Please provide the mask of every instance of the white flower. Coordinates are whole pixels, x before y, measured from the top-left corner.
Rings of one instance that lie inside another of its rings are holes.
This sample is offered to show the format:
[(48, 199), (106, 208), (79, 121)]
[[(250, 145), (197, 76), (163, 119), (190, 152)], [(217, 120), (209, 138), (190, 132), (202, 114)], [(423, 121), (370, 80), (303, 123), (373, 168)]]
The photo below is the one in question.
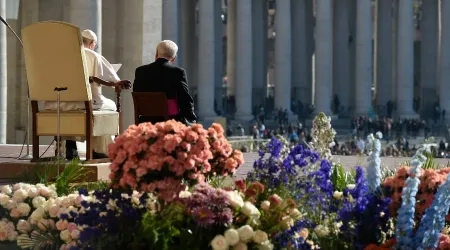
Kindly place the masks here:
[(384, 212), (380, 212), (380, 217), (384, 217), (385, 213)]
[(27, 233), (31, 231), (31, 226), (29, 222), (25, 220), (22, 219), (18, 221), (17, 226), (17, 230), (22, 233)]
[(80, 231), (78, 229), (74, 229), (70, 234), (71, 234), (71, 238), (74, 239), (78, 239), (80, 235)]
[(234, 229), (228, 229), (224, 234), (224, 236), (231, 247), (235, 245), (239, 242), (240, 239), (238, 231)]
[(381, 140), (383, 137), (383, 135), (380, 131), (376, 133), (376, 137)]
[(17, 207), (17, 202), (14, 200), (8, 200), (4, 207), (8, 209), (9, 210), (11, 210)]
[(10, 185), (0, 185), (0, 192), (4, 194), (7, 194), (8, 195), (12, 193), (12, 190)]
[(249, 242), (253, 237), (254, 233), (253, 228), (248, 225), (244, 225), (246, 226), (243, 226), (238, 229), (237, 230), (239, 234), (240, 240), (243, 242)]
[(270, 202), (267, 200), (266, 200), (262, 202), (261, 205), (261, 209), (265, 211), (268, 211), (270, 207)]
[(348, 197), (349, 202), (352, 202), (350, 203), (354, 202), (354, 199), (350, 193), (349, 192)]
[(259, 217), (260, 215), (260, 213), (258, 209), (250, 202), (246, 201), (245, 203), (244, 201), (244, 206), (242, 208), (241, 212), (245, 215), (249, 217)]
[(354, 184), (347, 184), (347, 186), (346, 187), (350, 190), (354, 189), (356, 185)]
[(334, 147), (336, 145), (334, 141), (332, 141), (329, 145), (330, 148)]
[(218, 235), (214, 237), (215, 238), (211, 241), (211, 245), (213, 249), (214, 250), (225, 250), (229, 249), (229, 245), (225, 237), (221, 235)]
[(282, 218), (281, 224), (281, 228), (285, 230), (287, 230), (291, 228), (294, 224), (294, 220), (289, 216), (286, 216)]
[(40, 188), (39, 187), (39, 191), (40, 195), (48, 198), (52, 197), (52, 195), (51, 194), (55, 191), (53, 191), (48, 188), (44, 186)]
[(266, 240), (266, 241), (258, 245), (257, 246), (258, 250), (271, 250), (275, 247), (274, 246), (269, 240)]
[(239, 193), (232, 191), (228, 191), (229, 201), (231, 206), (236, 209), (237, 208), (242, 208), (244, 206), (244, 202), (243, 199), (239, 194)]
[(254, 235), (253, 237), (253, 241), (258, 244), (260, 244), (268, 240), (268, 236), (266, 232), (259, 230), (257, 230)]
[(45, 219), (40, 219), (42, 220), (39, 220), (37, 224), (40, 230), (43, 231), (48, 231), (50, 229), (50, 225), (49, 221)]
[(298, 209), (295, 208), (291, 210), (290, 213), (291, 218), (295, 219), (296, 220), (300, 219), (302, 216), (302, 215)]
[(246, 243), (240, 242), (236, 244), (233, 248), (233, 250), (247, 250), (248, 248)]
[(5, 206), (8, 202), (10, 199), (10, 197), (9, 196), (2, 193), (0, 193), (0, 204), (1, 206)]
[(343, 192), (335, 191), (333, 195), (334, 198), (338, 200), (342, 198), (343, 194)]
[(21, 201), (25, 200), (28, 196), (28, 192), (27, 191), (23, 189), (18, 189), (20, 190), (15, 191), (13, 195), (13, 200), (17, 201)]
[(31, 198), (37, 197), (39, 194), (39, 190), (35, 187), (31, 187), (27, 190), (28, 192), (28, 196)]
[(18, 236), (18, 232), (16, 231), (8, 231), (7, 233), (7, 237), (9, 241), (14, 241), (16, 240)]
[(29, 213), (31, 209), (29, 205), (26, 203), (19, 203), (17, 206), (18, 211), (19, 211), (22, 216), (28, 216)]
[(36, 196), (38, 197), (33, 198), (32, 203), (34, 208), (42, 207), (46, 201), (46, 199), (45, 198), (41, 196)]
[(61, 231), (60, 234), (60, 238), (67, 243), (71, 241), (72, 240), (71, 236), (71, 232), (70, 234), (69, 230), (66, 229), (66, 230)]
[(30, 217), (32, 219), (36, 221), (38, 221), (42, 219), (44, 217), (45, 213), (44, 209), (41, 207), (38, 208), (32, 212), (32, 213)]
[(319, 238), (324, 237), (328, 235), (329, 235), (329, 228), (325, 226), (321, 225), (318, 225), (314, 230), (315, 233)]
[(343, 225), (342, 221), (338, 221), (340, 222), (335, 222), (334, 224), (335, 230), (339, 231), (342, 225)]
[(74, 205), (74, 199), (71, 197), (67, 197), (65, 198), (61, 201), (61, 205), (62, 207), (66, 207), (66, 208)]
[(191, 192), (187, 191), (181, 191), (179, 194), (179, 198), (189, 198), (192, 194)]

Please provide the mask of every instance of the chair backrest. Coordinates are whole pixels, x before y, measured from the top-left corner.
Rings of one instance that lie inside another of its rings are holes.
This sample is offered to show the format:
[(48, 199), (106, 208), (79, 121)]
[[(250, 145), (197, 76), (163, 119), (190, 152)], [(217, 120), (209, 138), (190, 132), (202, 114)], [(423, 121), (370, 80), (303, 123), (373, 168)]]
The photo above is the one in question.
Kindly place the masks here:
[(164, 92), (133, 92), (132, 95), (134, 104), (135, 120), (135, 124), (139, 124), (139, 116), (150, 117), (163, 117), (168, 120), (169, 116), (168, 103), (166, 95)]
[(61, 92), (61, 101), (87, 101), (91, 100), (91, 94), (82, 42), (81, 33), (79, 28), (68, 23), (53, 21), (34, 23), (22, 29), (22, 36), (24, 47), (24, 52), (26, 71), (29, 85), (30, 99), (37, 101), (55, 101), (58, 94), (54, 91), (55, 87), (67, 87), (66, 91)]

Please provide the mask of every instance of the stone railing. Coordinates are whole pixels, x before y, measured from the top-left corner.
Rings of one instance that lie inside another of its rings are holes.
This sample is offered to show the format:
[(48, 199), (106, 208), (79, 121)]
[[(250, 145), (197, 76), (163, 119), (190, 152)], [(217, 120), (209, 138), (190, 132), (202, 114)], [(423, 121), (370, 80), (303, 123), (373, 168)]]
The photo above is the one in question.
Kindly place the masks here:
[(234, 136), (226, 138), (231, 145), (233, 149), (236, 149), (241, 150), (244, 152), (254, 152), (258, 150), (263, 144), (269, 141), (270, 140), (264, 139), (254, 139), (253, 137), (249, 136)]

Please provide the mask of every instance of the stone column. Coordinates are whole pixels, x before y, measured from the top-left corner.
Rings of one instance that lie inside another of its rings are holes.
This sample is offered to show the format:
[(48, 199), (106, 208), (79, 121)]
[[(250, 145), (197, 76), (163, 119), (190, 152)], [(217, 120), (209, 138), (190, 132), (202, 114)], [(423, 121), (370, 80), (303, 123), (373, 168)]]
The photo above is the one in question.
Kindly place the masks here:
[(393, 102), (397, 103), (398, 76), (397, 67), (398, 69), (397, 60), (397, 53), (398, 25), (398, 16), (399, 0), (393, 0), (393, 15), (392, 36), (392, 45), (393, 43), (392, 50), (393, 48), (392, 57), (392, 72), (393, 76), (392, 77), (393, 81), (392, 88), (392, 93), (391, 97)]
[(441, 25), (440, 58), (440, 85), (439, 98), (440, 102), (441, 110), (445, 109), (447, 113), (446, 114), (446, 119), (448, 123), (449, 118), (448, 114), (450, 110), (450, 97), (449, 99), (450, 91), (450, 2), (446, 0), (440, 0), (441, 8), (440, 12), (441, 20)]
[(349, 19), (349, 10), (350, 6), (348, 0), (340, 1), (333, 1), (334, 6), (333, 13), (333, 85), (333, 95), (337, 94), (340, 102), (340, 106), (346, 109), (350, 106), (349, 98), (350, 78), (349, 60), (350, 58), (349, 49), (349, 34), (350, 36), (348, 17)]
[(373, 56), (372, 47), (372, 17), (371, 1), (367, 0), (357, 0), (357, 16), (356, 39), (356, 102), (355, 115), (368, 115), (371, 109), (372, 96), (371, 92), (372, 84), (372, 54)]
[(314, 68), (315, 78), (315, 113), (323, 112), (328, 115), (331, 115), (331, 100), (332, 94), (331, 90), (332, 86), (332, 11), (332, 4), (331, 0), (316, 0), (316, 24), (315, 47), (315, 64)]
[(350, 56), (349, 54), (350, 74), (349, 95), (351, 112), (354, 113), (356, 104), (357, 106), (356, 100), (356, 31), (357, 9), (357, 0), (349, 0), (350, 11), (349, 12), (349, 25), (350, 35), (348, 39), (349, 45), (349, 50)]
[[(7, 130), (7, 90), (8, 92), (7, 85), (7, 44), (6, 25), (0, 25), (0, 85), (0, 144), (6, 144)], [(2, 17), (6, 17), (6, 0), (0, 0), (0, 14)]]
[(97, 37), (97, 43), (98, 47), (95, 51), (101, 54), (102, 36), (102, 0), (70, 0), (70, 15), (69, 22), (80, 27), (80, 30), (89, 29), (96, 33)]
[(292, 80), (291, 71), (292, 66), (291, 59), (292, 54), (291, 43), (291, 0), (286, 0), (282, 1), (277, 1), (275, 17), (275, 33), (276, 31), (275, 43), (275, 109), (287, 109), (290, 114), (291, 94), (291, 78)]
[(421, 71), (420, 75), (421, 77), (420, 81), (421, 91), (420, 113), (425, 117), (432, 118), (433, 111), (433, 105), (436, 100), (436, 86), (438, 82), (437, 78), (438, 72), (438, 41), (439, 3), (438, 1), (424, 1), (422, 6), (423, 12), (422, 19), (420, 23), (421, 41)]
[(182, 56), (183, 49), (180, 44), (181, 40), (180, 38), (181, 32), (180, 28), (181, 22), (180, 4), (179, 0), (162, 0), (162, 14), (163, 18), (162, 23), (162, 40), (170, 40), (176, 43), (179, 47), (177, 54), (177, 57), (174, 63), (176, 65), (181, 65), (182, 61)]
[[(7, 44), (7, 51), (11, 53), (7, 53), (7, 120), (7, 128), (6, 132), (7, 136), (7, 143), (16, 142), (16, 132), (15, 130), (17, 126), (16, 121), (16, 117), (21, 114), (17, 111), (17, 107), (16, 100), (20, 98), (20, 74), (18, 74), (18, 53), (23, 49), (14, 34), (8, 30), (6, 30)], [(20, 22), (15, 19), (7, 19), (8, 24), (12, 27), (15, 31), (20, 29)], [(19, 142), (19, 143), (23, 143), (23, 140)], [(8, 5), (8, 11), (10, 9)], [(6, 5), (10, 4), (8, 2)]]
[(199, 118), (207, 123), (214, 120), (216, 116), (214, 109), (215, 65), (216, 61), (215, 54), (215, 37), (214, 12), (214, 1), (206, 0), (199, 0), (199, 17), (198, 25), (199, 30), (198, 71), (199, 80), (198, 85), (198, 114)]
[(412, 0), (402, 0), (397, 2), (399, 5), (397, 39), (397, 77), (398, 81), (397, 104), (397, 115), (403, 119), (417, 117), (417, 115), (413, 110), (414, 79), (414, 30)]
[(195, 88), (197, 85), (197, 55), (196, 51), (197, 47), (196, 22), (195, 10), (196, 4), (196, 0), (182, 0), (180, 4), (181, 4), (182, 26), (182, 51), (183, 49), (182, 67), (187, 71), (188, 82), (190, 89)]
[(305, 13), (306, 31), (306, 49), (307, 57), (306, 72), (307, 78), (306, 82), (307, 84), (306, 97), (305, 101), (302, 101), (305, 109), (308, 104), (312, 104), (313, 88), (313, 72), (312, 74), (313, 63), (312, 59), (314, 52), (314, 48), (315, 44), (314, 39), (314, 24), (315, 22), (313, 10), (313, 0), (304, 0), (306, 9)]
[(237, 108), (235, 116), (236, 120), (245, 121), (250, 121), (252, 118), (252, 85), (253, 81), (252, 62), (252, 49), (253, 45), (252, 40), (252, 1), (236, 1), (237, 16), (236, 23), (238, 24), (236, 28), (237, 36), (239, 42), (236, 43), (236, 51), (237, 55), (236, 66), (236, 108)]
[(215, 35), (215, 82), (214, 80), (215, 86), (215, 92), (214, 90), (215, 96), (214, 100), (215, 102), (215, 108), (218, 113), (222, 113), (223, 109), (223, 100), (224, 94), (222, 84), (223, 86), (224, 66), (224, 44), (223, 40), (224, 36), (224, 26), (222, 18), (222, 1), (214, 1), (214, 9), (215, 13), (214, 17)]
[(265, 16), (269, 15), (268, 14), (266, 1), (252, 0), (252, 33), (254, 40), (259, 42), (253, 43), (253, 76), (252, 107), (257, 106), (263, 105), (265, 101), (266, 94), (267, 76), (267, 67), (266, 54), (268, 53), (267, 48), (267, 29), (268, 29)]
[(377, 0), (376, 11), (376, 28), (375, 53), (375, 75), (376, 97), (376, 103), (384, 108), (384, 113), (386, 110), (385, 108), (388, 101), (392, 99), (392, 70), (392, 27), (393, 23), (392, 14), (392, 0)]
[(295, 0), (291, 2), (291, 8), (293, 15), (291, 15), (292, 31), (292, 70), (291, 74), (292, 80), (293, 101), (301, 100), (304, 104), (308, 97), (308, 86), (311, 82), (308, 82), (308, 69), (307, 65), (312, 62), (308, 59), (307, 42), (308, 37), (307, 34), (307, 25), (311, 25), (306, 20), (306, 14), (307, 10), (306, 1), (301, 1)]
[[(132, 1), (126, 0), (117, 0), (117, 7), (120, 11), (120, 15), (117, 16), (117, 25), (118, 49), (117, 60), (123, 64), (120, 75), (122, 79), (128, 79), (133, 81), (136, 68), (144, 64), (148, 64), (154, 61), (157, 44), (161, 41), (162, 13), (162, 0), (136, 0)], [(123, 126), (125, 130), (129, 125), (134, 124), (134, 107), (131, 95), (128, 91), (122, 94)], [(136, 39), (131, 39), (133, 37)]]
[(238, 0), (228, 0), (227, 28), (227, 96), (234, 96), (235, 94), (236, 69), (235, 65), (236, 59), (236, 1)]

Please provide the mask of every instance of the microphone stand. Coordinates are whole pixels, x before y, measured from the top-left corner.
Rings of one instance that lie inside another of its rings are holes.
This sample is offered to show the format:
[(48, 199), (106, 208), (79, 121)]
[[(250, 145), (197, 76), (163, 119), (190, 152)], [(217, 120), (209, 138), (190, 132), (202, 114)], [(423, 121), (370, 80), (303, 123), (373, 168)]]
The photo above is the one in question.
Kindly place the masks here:
[[(27, 120), (26, 118), (27, 129), (25, 133), (27, 141), (27, 145), (26, 154), (18, 159), (23, 160), (30, 160), (34, 157), (30, 154), (30, 149), (29, 151), (30, 145), (30, 120), (29, 122), (30, 114), (30, 98), (28, 82), (27, 83)], [(22, 41), (16, 33), (10, 26), (3, 17), (0, 16), (0, 21), (7, 26), (9, 30), (13, 33), (20, 43), (23, 49), (23, 43)]]

